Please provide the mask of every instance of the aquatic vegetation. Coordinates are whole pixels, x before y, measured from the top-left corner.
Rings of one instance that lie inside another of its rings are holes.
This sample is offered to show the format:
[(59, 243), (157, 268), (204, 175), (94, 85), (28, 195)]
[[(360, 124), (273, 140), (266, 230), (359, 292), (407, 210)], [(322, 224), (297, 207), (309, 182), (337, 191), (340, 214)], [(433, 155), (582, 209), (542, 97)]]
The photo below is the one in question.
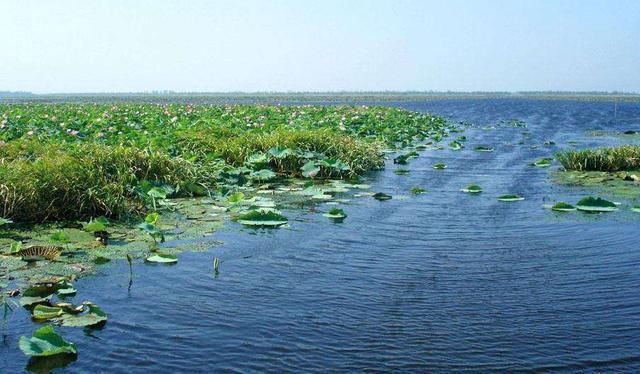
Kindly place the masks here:
[(640, 205), (634, 205), (631, 209), (633, 212), (640, 213)]
[(502, 195), (498, 197), (499, 202), (500, 201), (507, 202), (511, 202), (524, 200), (524, 197), (521, 196), (516, 194), (508, 194), (506, 195)]
[(556, 154), (556, 158), (566, 170), (587, 171), (606, 171), (610, 172), (621, 171), (630, 171), (640, 169), (640, 146), (634, 145), (625, 145), (625, 146), (590, 149), (571, 151), (564, 151)]
[(323, 216), (334, 220), (340, 220), (340, 221), (344, 220), (347, 216), (343, 209), (335, 208), (331, 208), (328, 212), (323, 214)]
[(399, 168), (394, 170), (394, 173), (398, 175), (406, 175), (410, 173), (410, 171), (409, 169)]
[(482, 192), (482, 188), (479, 185), (473, 184), (470, 185), (462, 189), (461, 191), (466, 193), (477, 194)]
[(421, 187), (415, 186), (410, 189), (410, 192), (415, 195), (417, 195), (422, 194), (426, 192), (426, 189), (425, 189)]
[(375, 199), (381, 201), (388, 200), (392, 199), (392, 196), (381, 192), (378, 192), (371, 196)]
[(474, 148), (474, 151), (481, 152), (493, 152), (495, 149), (493, 147), (485, 145), (479, 145)]
[(65, 341), (60, 335), (56, 333), (52, 326), (46, 325), (36, 330), (30, 338), (22, 336), (19, 342), (19, 347), (24, 354), (28, 356), (50, 356), (62, 354), (77, 354), (77, 350), (75, 344)]
[(587, 212), (609, 212), (618, 210), (617, 206), (613, 202), (597, 197), (593, 197), (589, 196), (582, 199), (576, 204), (576, 209)]
[(150, 256), (145, 259), (146, 262), (161, 263), (177, 263), (177, 258), (175, 255), (159, 253)]
[(454, 150), (459, 150), (465, 146), (459, 141), (455, 140), (449, 143), (449, 147), (450, 149), (456, 151)]
[(58, 246), (38, 246), (36, 245), (14, 251), (12, 247), (12, 254), (21, 257), (23, 261), (31, 262), (36, 261), (43, 260), (47, 260), (51, 261), (58, 257), (62, 253), (63, 248)]
[(408, 164), (409, 161), (414, 158), (418, 157), (419, 155), (417, 152), (413, 151), (406, 154), (403, 154), (396, 157), (393, 160), (395, 164)]
[(539, 167), (543, 168), (551, 166), (553, 159), (554, 158), (543, 158), (541, 159), (536, 161), (531, 164), (533, 166)]
[(262, 227), (275, 227), (282, 226), (288, 222), (288, 218), (272, 210), (266, 209), (260, 209), (258, 210), (252, 210), (238, 216), (237, 222), (247, 226)]
[(432, 165), (433, 169), (440, 170), (446, 169), (447, 167), (447, 165), (441, 162), (439, 163), (435, 163), (437, 164)]
[(572, 205), (564, 202), (558, 202), (552, 206), (551, 209), (554, 211), (567, 212), (571, 211), (575, 211), (576, 209), (577, 208)]

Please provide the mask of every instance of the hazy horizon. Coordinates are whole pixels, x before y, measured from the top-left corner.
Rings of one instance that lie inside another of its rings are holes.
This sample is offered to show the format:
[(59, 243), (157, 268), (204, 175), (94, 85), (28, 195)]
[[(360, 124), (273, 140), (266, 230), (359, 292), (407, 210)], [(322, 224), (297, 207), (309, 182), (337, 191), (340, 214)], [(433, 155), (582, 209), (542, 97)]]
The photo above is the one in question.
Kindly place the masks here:
[(8, 58), (0, 59), (0, 91), (26, 91), (38, 94), (59, 93), (142, 93), (156, 91), (201, 93), (459, 92), (599, 92), (640, 93), (640, 21), (640, 2), (624, 0), (611, 2), (599, 0), (519, 1), (489, 0), (467, 1), (339, 1), (249, 0), (229, 2), (200, 0), (187, 3), (165, 0), (128, 2), (123, 0), (84, 2), (73, 0), (50, 2), (7, 0), (0, 3), (0, 41)]

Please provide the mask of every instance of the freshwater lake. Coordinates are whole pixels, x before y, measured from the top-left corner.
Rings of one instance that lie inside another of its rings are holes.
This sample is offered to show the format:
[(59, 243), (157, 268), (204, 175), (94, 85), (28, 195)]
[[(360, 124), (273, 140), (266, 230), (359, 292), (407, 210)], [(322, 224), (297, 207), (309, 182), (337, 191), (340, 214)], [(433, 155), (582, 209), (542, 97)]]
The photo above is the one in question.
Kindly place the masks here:
[[(240, 372), (463, 371), (639, 372), (640, 364), (640, 214), (624, 210), (608, 214), (556, 213), (542, 206), (557, 201), (575, 202), (593, 191), (551, 183), (551, 175), (558, 166), (535, 168), (528, 164), (562, 149), (639, 142), (616, 136), (593, 136), (592, 130), (611, 131), (640, 130), (640, 103), (619, 103), (615, 111), (613, 102), (557, 100), (496, 99), (453, 99), (412, 102), (384, 103), (474, 124), (463, 133), (468, 139), (464, 150), (426, 150), (408, 164), (409, 175), (397, 175), (390, 159), (384, 171), (370, 173), (364, 180), (374, 192), (381, 191), (395, 196), (391, 201), (357, 198), (341, 206), (350, 216), (339, 225), (314, 212), (312, 207), (288, 211), (289, 227), (275, 230), (250, 230), (231, 222), (211, 237), (212, 248), (205, 252), (184, 252), (175, 266), (134, 265), (134, 281), (129, 291), (129, 267), (125, 261), (110, 263), (74, 284), (84, 299), (92, 300), (110, 314), (108, 324), (99, 330), (60, 328), (65, 338), (78, 344), (78, 359), (59, 371), (73, 373), (139, 373), (236, 371)], [(26, 310), (17, 310), (1, 330), (0, 373), (23, 373), (28, 360), (17, 347), (18, 338), (35, 330)], [(497, 196), (516, 192), (526, 200), (509, 203), (497, 201)], [(488, 125), (511, 119), (526, 121), (527, 128)], [(484, 187), (480, 195), (465, 194), (459, 190), (473, 182)], [(407, 191), (414, 185), (428, 189), (426, 194), (413, 196)], [(478, 144), (494, 146), (495, 152), (476, 152), (472, 149)], [(219, 275), (213, 273), (212, 257), (221, 258)], [(447, 170), (433, 170), (433, 163), (446, 162)], [(619, 201), (615, 196), (599, 193), (603, 197)], [(546, 140), (553, 140), (556, 145), (544, 146)]]

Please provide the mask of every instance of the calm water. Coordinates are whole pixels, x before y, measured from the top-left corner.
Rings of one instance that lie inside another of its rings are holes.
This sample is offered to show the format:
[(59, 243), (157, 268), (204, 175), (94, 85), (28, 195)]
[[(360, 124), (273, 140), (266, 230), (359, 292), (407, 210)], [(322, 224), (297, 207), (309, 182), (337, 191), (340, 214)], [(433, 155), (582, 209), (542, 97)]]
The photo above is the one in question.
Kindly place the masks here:
[[(370, 175), (371, 190), (406, 196), (411, 186), (427, 187), (429, 193), (381, 202), (368, 198), (355, 199), (344, 207), (349, 216), (343, 224), (334, 224), (313, 211), (289, 212), (291, 229), (251, 231), (232, 223), (211, 238), (225, 243), (203, 253), (184, 253), (175, 267), (135, 264), (133, 286), (128, 293), (128, 265), (120, 262), (101, 267), (99, 274), (76, 282), (80, 298), (94, 301), (108, 312), (111, 318), (104, 329), (87, 334), (77, 329), (61, 329), (65, 337), (78, 345), (79, 359), (65, 368), (63, 372), (118, 372), (135, 373), (237, 371), (473, 371), (640, 371), (640, 225), (632, 213), (620, 212), (605, 215), (557, 214), (541, 207), (556, 200), (577, 201), (585, 191), (551, 184), (548, 170), (528, 167), (528, 163), (547, 156), (576, 139), (583, 146), (622, 142), (620, 138), (587, 136), (588, 129), (640, 129), (640, 120), (611, 121), (614, 104), (593, 102), (498, 100), (445, 100), (398, 104), (410, 109), (435, 113), (482, 126), (503, 119), (524, 119), (530, 128), (467, 129), (467, 148), (461, 151), (426, 151), (408, 165), (409, 176), (394, 175), (392, 163), (385, 171)], [(35, 329), (26, 312), (13, 314), (0, 347), (0, 372), (23, 372), (27, 361), (17, 347), (18, 337)], [(617, 109), (619, 118), (640, 118), (640, 104), (621, 104)], [(485, 191), (476, 197), (461, 193), (459, 189), (471, 183), (479, 183)], [(497, 202), (496, 195), (521, 193), (527, 200), (514, 203)], [(497, 152), (481, 153), (471, 150), (478, 144), (493, 145)], [(222, 260), (219, 277), (212, 274), (212, 259), (216, 255)], [(441, 160), (449, 166), (440, 172), (430, 166)], [(555, 147), (541, 146), (548, 138), (557, 142)]]

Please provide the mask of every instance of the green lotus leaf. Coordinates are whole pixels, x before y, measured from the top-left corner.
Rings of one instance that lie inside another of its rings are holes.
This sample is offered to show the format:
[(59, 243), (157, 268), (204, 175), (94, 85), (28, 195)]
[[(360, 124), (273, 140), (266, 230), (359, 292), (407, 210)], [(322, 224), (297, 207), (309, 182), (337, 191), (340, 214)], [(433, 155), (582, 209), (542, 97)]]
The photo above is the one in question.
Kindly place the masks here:
[(575, 205), (578, 210), (589, 212), (609, 212), (618, 210), (617, 206), (614, 203), (598, 197), (593, 197), (589, 196), (582, 199)]
[(232, 194), (227, 197), (228, 202), (229, 202), (234, 204), (239, 203), (244, 200), (245, 196), (243, 192), (237, 192)]
[(103, 325), (108, 319), (108, 315), (96, 305), (91, 303), (86, 303), (88, 309), (86, 313), (78, 314), (68, 314), (66, 313), (57, 318), (53, 318), (52, 322), (61, 324), (62, 326), (71, 327), (85, 327)]
[(288, 218), (276, 212), (263, 209), (259, 210), (252, 210), (239, 216), (237, 222), (247, 226), (264, 227), (277, 227), (285, 224), (288, 222)]
[(38, 357), (43, 356), (51, 356), (61, 354), (77, 354), (76, 346), (72, 343), (65, 341), (60, 335), (56, 333), (52, 326), (48, 325), (38, 329), (33, 333), (31, 338), (29, 338), (22, 336), (19, 341), (19, 346), (21, 350), (25, 355)]
[(482, 189), (479, 185), (473, 184), (470, 185), (462, 189), (461, 190), (461, 191), (466, 193), (477, 194), (482, 192)]
[(341, 209), (337, 208), (333, 208), (328, 211), (328, 212), (323, 214), (323, 216), (331, 219), (338, 220), (342, 220), (347, 217), (347, 214)]
[(547, 167), (551, 166), (553, 159), (551, 158), (543, 158), (533, 163), (532, 165), (538, 167)]
[(498, 197), (498, 201), (511, 202), (524, 200), (524, 197), (522, 197), (516, 194), (506, 194), (508, 195), (503, 195)]
[(320, 171), (320, 168), (315, 161), (308, 161), (299, 169), (302, 171), (302, 175), (307, 178), (312, 178), (316, 176)]
[(447, 168), (447, 165), (443, 163), (437, 163), (432, 166), (432, 167), (437, 170), (442, 170)]
[(572, 205), (564, 202), (558, 202), (552, 206), (551, 209), (555, 211), (564, 212), (575, 211), (576, 209), (577, 208)]
[(67, 297), (74, 296), (77, 292), (77, 290), (73, 287), (68, 287), (66, 288), (61, 288), (56, 291), (57, 295), (61, 296), (62, 297)]
[(631, 209), (633, 212), (640, 213), (640, 205), (634, 205)]
[(272, 156), (277, 159), (282, 159), (295, 153), (292, 149), (279, 147), (274, 147), (270, 149), (269, 149), (268, 153)]
[(422, 194), (426, 192), (426, 189), (419, 187), (412, 187), (410, 190), (411, 193), (415, 195), (417, 195)]
[(375, 199), (381, 201), (388, 200), (392, 199), (392, 196), (381, 192), (378, 192), (371, 196)]
[(452, 150), (460, 150), (463, 146), (463, 144), (458, 141), (453, 141), (449, 143), (449, 148)]
[(149, 262), (158, 263), (177, 263), (177, 258), (175, 255), (165, 254), (158, 253), (146, 258), (145, 261)]
[(63, 312), (62, 308), (42, 305), (36, 305), (32, 312), (32, 317), (34, 320), (41, 321), (48, 320), (57, 317), (62, 316)]
[(406, 175), (410, 173), (410, 170), (406, 169), (399, 168), (394, 170), (394, 173), (398, 175)]
[(253, 172), (249, 175), (249, 178), (260, 181), (266, 181), (274, 179), (276, 177), (276, 173), (269, 169), (261, 169), (261, 170)]

